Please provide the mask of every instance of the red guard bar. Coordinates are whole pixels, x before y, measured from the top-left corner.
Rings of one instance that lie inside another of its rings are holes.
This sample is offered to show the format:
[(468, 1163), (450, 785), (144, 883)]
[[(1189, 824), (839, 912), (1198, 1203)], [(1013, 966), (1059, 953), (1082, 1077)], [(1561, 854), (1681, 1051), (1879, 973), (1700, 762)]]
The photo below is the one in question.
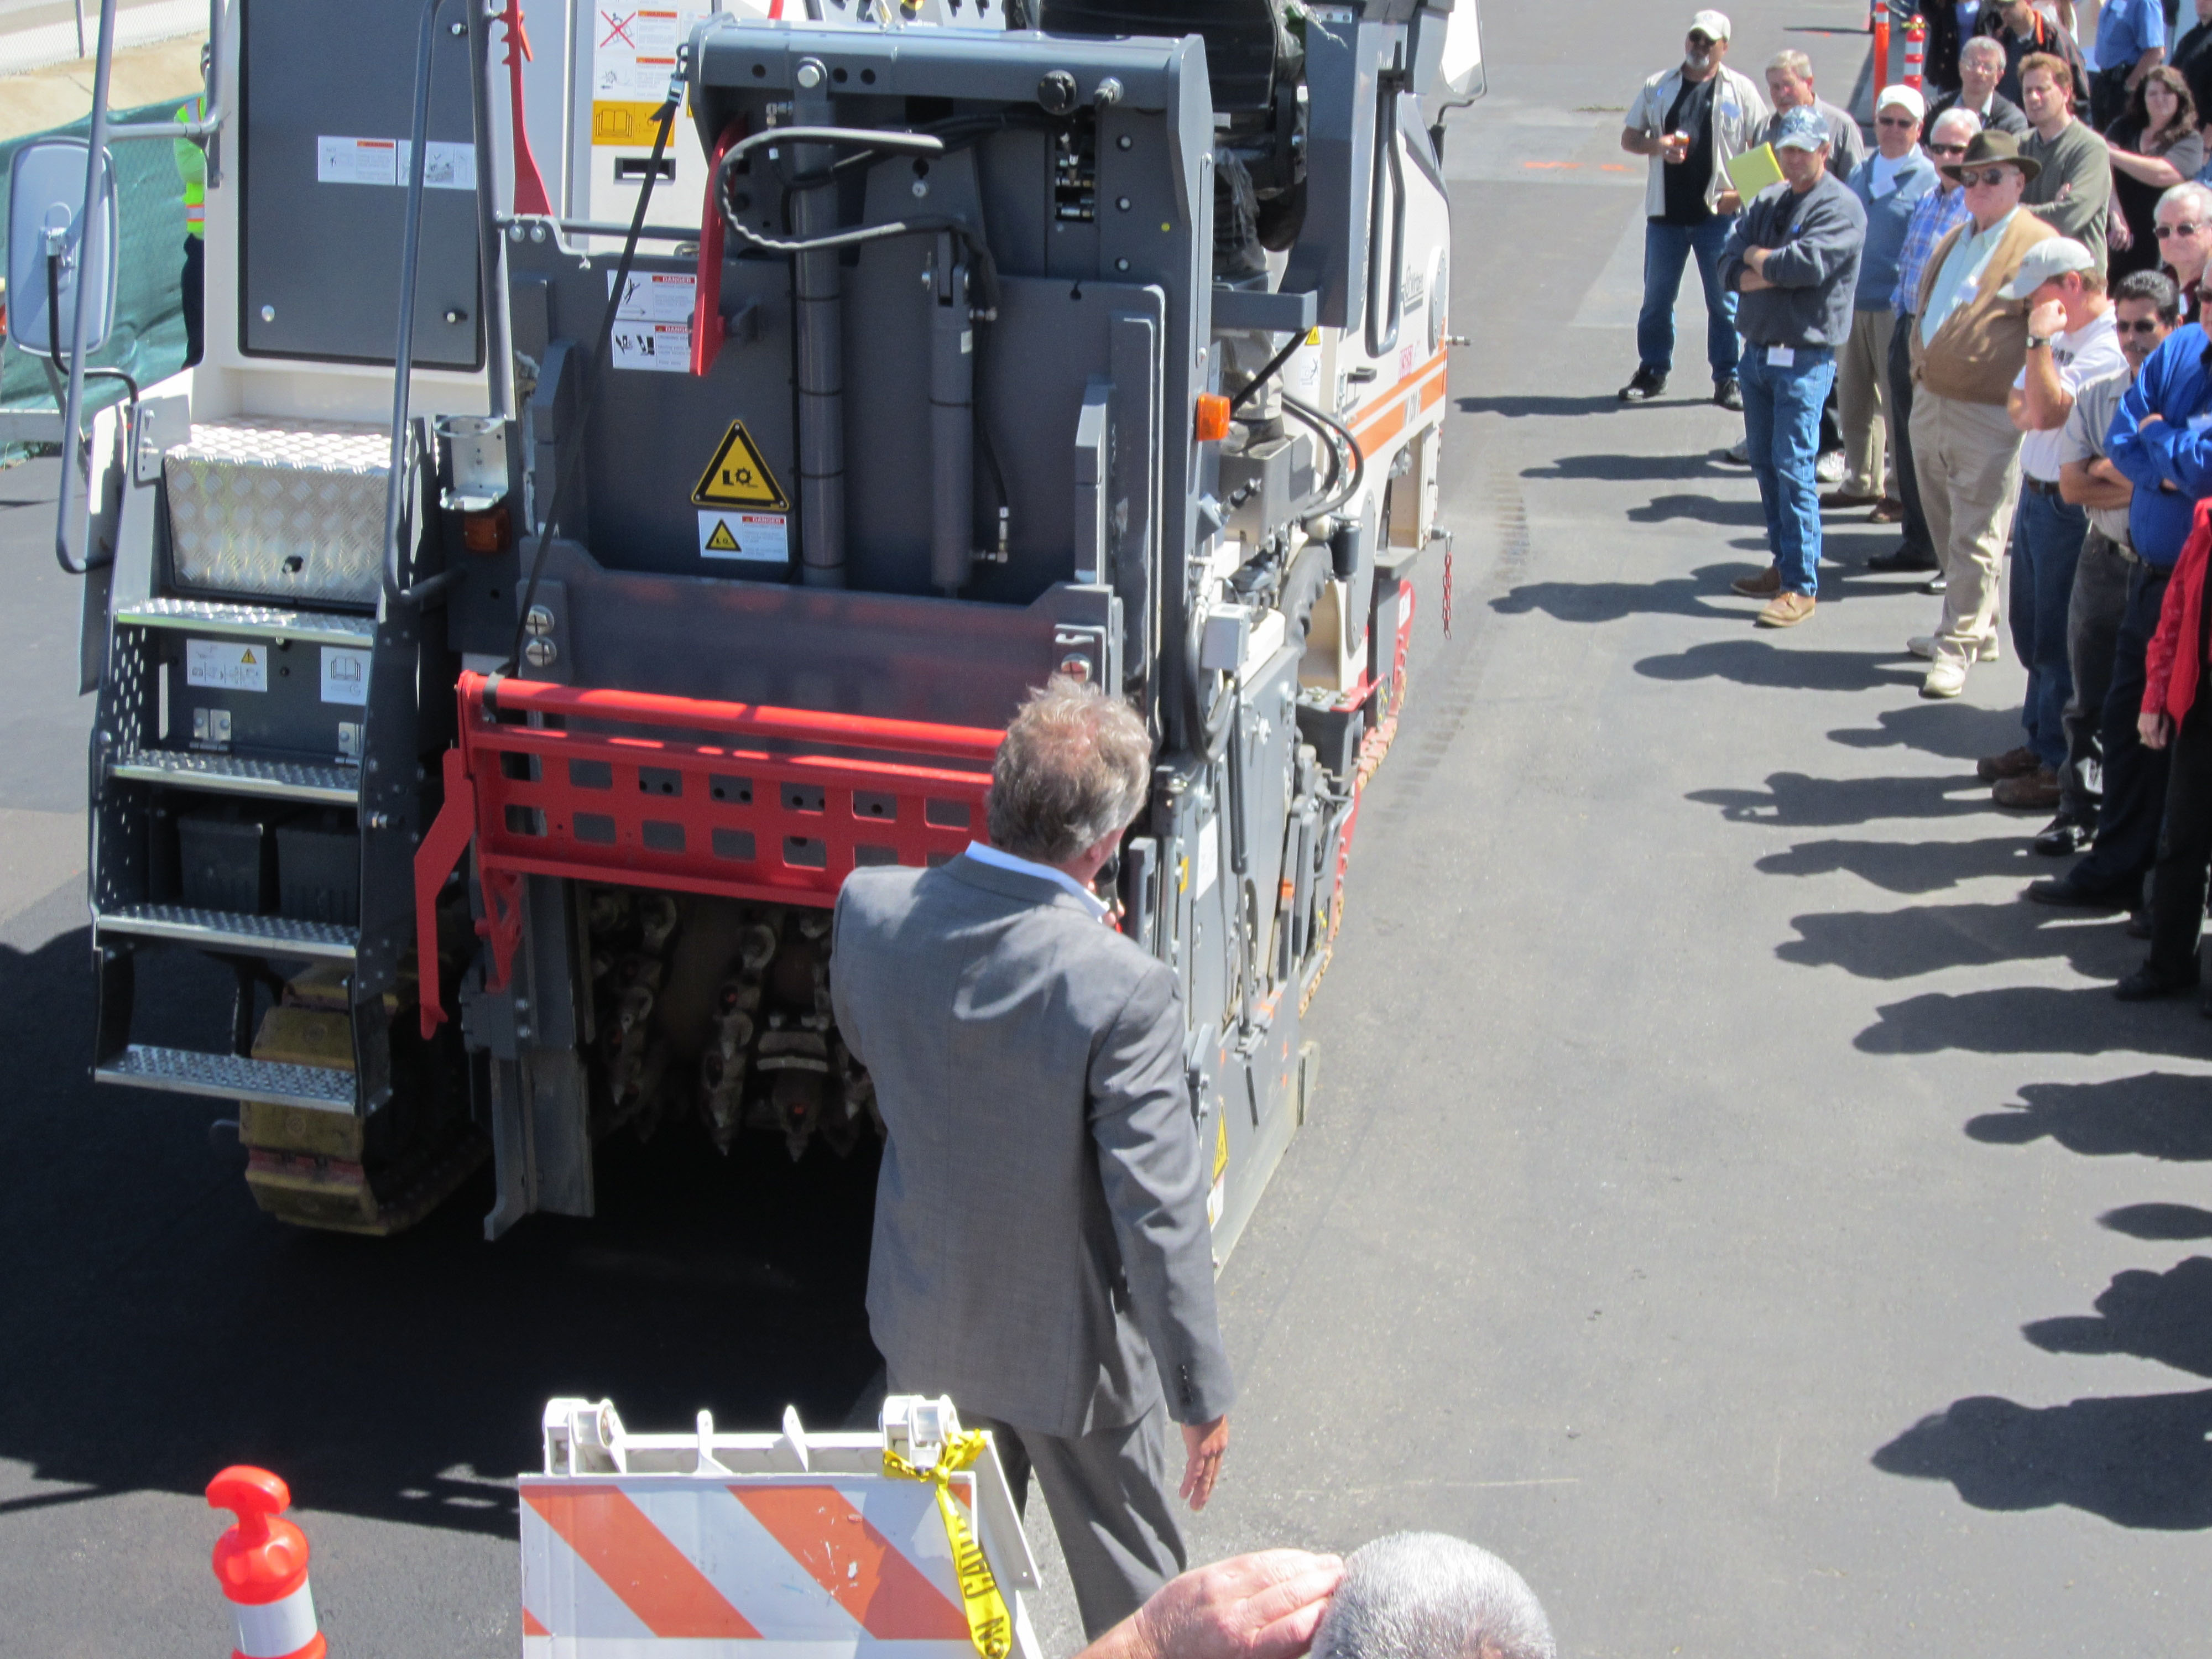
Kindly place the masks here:
[[(492, 948), (487, 988), (504, 988), (520, 933), (520, 878), (532, 874), (827, 907), (853, 868), (878, 864), (927, 865), (955, 855), (983, 830), (982, 805), (1001, 731), (464, 675), (459, 683), (459, 744), (445, 757), (446, 803), (416, 853), (416, 876), (422, 1026), (426, 1039), (443, 1019), (436, 952), (435, 897), (472, 843), (488, 919), (477, 926)], [(529, 714), (558, 717), (558, 726), (513, 723)], [(699, 741), (704, 735), (740, 739), (728, 747)]]

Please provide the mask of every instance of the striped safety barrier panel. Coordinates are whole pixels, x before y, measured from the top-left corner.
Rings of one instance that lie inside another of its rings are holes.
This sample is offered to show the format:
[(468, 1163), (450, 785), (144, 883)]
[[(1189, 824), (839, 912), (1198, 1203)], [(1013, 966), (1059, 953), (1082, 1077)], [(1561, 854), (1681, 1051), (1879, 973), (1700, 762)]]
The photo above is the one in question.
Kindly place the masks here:
[[(988, 1437), (961, 1437), (950, 1401), (893, 1396), (877, 1433), (809, 1434), (789, 1409), (778, 1435), (719, 1435), (703, 1412), (695, 1434), (629, 1434), (608, 1403), (556, 1399), (545, 1410), (545, 1471), (521, 1477), (522, 1624), (526, 1659), (1038, 1659), (1022, 1594), (1036, 1586), (1036, 1569)], [(932, 1479), (940, 1452), (964, 1440), (972, 1462)]]

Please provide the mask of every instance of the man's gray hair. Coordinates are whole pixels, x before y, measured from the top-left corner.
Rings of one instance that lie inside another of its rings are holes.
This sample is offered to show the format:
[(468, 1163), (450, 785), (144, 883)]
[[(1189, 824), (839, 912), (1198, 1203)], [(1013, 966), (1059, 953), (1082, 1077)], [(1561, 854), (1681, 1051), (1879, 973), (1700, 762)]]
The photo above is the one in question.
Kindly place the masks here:
[(1437, 1533), (1403, 1533), (1375, 1540), (1352, 1553), (1311, 1646), (1311, 1659), (1556, 1659), (1557, 1649), (1546, 1614), (1531, 1589), (1508, 1564), (1470, 1542)]
[(2176, 206), (2200, 226), (2212, 221), (2212, 187), (2191, 179), (2177, 184), (2165, 191), (2159, 198), (2155, 210), (2161, 213), (2170, 206)]
[(1146, 727), (1126, 702), (1071, 678), (1056, 676), (1021, 706), (996, 756), (987, 807), (989, 841), (1002, 851), (1042, 864), (1060, 864), (1130, 823), (1147, 794), (1152, 754)]
[(1926, 134), (1929, 143), (1941, 142), (1940, 135), (1947, 129), (1958, 131), (1962, 141), (1968, 142), (1983, 130), (1983, 125), (1978, 114), (1972, 111), (1954, 106), (1939, 115)]
[(1782, 70), (1796, 78), (1811, 82), (1813, 78), (1813, 70), (1809, 57), (1804, 52), (1796, 49), (1784, 49), (1776, 53), (1769, 61), (1766, 67), (1769, 70)]
[(1960, 48), (1961, 63), (1970, 55), (1979, 57), (1994, 57), (2002, 61), (2005, 56), (2002, 46), (1994, 37), (1982, 35), (1971, 38)]

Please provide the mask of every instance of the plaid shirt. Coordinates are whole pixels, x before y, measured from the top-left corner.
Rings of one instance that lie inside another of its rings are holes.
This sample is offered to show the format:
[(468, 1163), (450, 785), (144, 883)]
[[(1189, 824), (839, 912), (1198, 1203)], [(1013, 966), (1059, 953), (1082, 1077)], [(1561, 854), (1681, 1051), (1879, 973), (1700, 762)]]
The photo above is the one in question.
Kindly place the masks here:
[(1952, 228), (1969, 217), (1963, 188), (1947, 190), (1940, 188), (1929, 191), (1916, 205), (1908, 224), (1899, 257), (1898, 284), (1891, 298), (1891, 309), (1900, 315), (1914, 314), (1925, 266), (1936, 246)]

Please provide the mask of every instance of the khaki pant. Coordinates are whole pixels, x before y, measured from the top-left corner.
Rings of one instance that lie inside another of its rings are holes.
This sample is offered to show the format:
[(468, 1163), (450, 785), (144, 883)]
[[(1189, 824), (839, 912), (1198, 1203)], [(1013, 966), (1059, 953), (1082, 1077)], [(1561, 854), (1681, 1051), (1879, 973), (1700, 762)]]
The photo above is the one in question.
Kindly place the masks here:
[(1941, 573), (1947, 583), (1942, 618), (1936, 637), (1938, 656), (1970, 665), (1983, 642), (1995, 637), (2001, 604), (2001, 568), (2019, 492), (2018, 450), (2021, 434), (2014, 428), (2004, 407), (1962, 401), (1932, 393), (1923, 385), (1916, 390), (1909, 430), (1922, 501)]
[(1856, 310), (1850, 334), (1838, 356), (1838, 391), (1841, 430), (1846, 457), (1846, 471), (1842, 489), (1846, 494), (1899, 498), (1894, 448), (1904, 434), (1892, 432), (1887, 372), (1896, 314), (1889, 310)]

